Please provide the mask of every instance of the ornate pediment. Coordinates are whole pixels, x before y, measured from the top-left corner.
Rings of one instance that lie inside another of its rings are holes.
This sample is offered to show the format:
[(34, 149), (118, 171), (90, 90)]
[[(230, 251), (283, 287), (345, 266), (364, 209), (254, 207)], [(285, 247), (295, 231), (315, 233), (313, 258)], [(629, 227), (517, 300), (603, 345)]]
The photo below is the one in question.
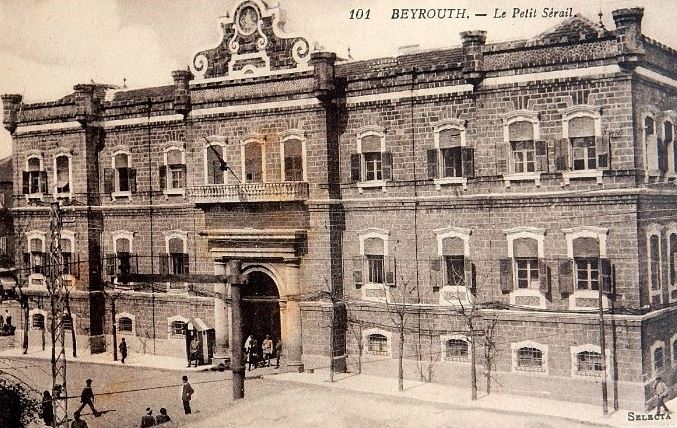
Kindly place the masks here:
[(284, 33), (284, 14), (276, 3), (264, 0), (244, 0), (236, 3), (227, 14), (218, 20), (219, 29), (221, 36), (216, 47), (197, 52), (191, 61), (190, 68), (196, 80), (224, 80), (280, 74), (309, 70), (310, 46), (306, 38)]

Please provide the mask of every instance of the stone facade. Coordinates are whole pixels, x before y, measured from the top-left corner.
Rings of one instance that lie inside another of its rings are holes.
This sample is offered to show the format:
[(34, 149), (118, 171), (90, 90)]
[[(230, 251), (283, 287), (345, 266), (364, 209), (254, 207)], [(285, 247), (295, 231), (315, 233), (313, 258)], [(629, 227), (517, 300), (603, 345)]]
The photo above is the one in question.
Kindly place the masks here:
[[(21, 104), (21, 96), (4, 95), (4, 126), (14, 134), (14, 225), (21, 284), (38, 296), (46, 294), (40, 283), (31, 238), (49, 239), (49, 201), (62, 200), (65, 236), (72, 237), (72, 300), (80, 342), (94, 346), (104, 334), (110, 347), (111, 293), (119, 293), (115, 313), (132, 321), (131, 350), (183, 356), (180, 338), (172, 337), (172, 321), (197, 319), (216, 329), (217, 355), (228, 349), (229, 313), (219, 298), (223, 286), (197, 283), (188, 274), (225, 274), (228, 260), (241, 260), (244, 276), (265, 275), (276, 284), (269, 297), (279, 302), (279, 333), (289, 366), (328, 366), (331, 347), (340, 367), (394, 376), (401, 342), (406, 376), (440, 382), (468, 382), (470, 342), (474, 340), (481, 382), (487, 369), (497, 381), (493, 386), (533, 394), (597, 403), (605, 365), (611, 397), (629, 408), (651, 404), (651, 383), (657, 374), (675, 384), (677, 211), (675, 129), (675, 51), (641, 35), (642, 8), (615, 11), (616, 29), (608, 31), (577, 15), (531, 40), (487, 44), (485, 31), (462, 33), (462, 47), (366, 61), (345, 61), (328, 52), (310, 52), (305, 38), (286, 37), (273, 18), (280, 12), (261, 0), (239, 3), (222, 19), (223, 36), (216, 48), (197, 53), (188, 71), (173, 72), (174, 86), (117, 91), (98, 85), (77, 85), (73, 94), (51, 103)], [(603, 288), (606, 365), (601, 360), (598, 288)], [(120, 273), (155, 275), (155, 282), (121, 283)], [(248, 19), (261, 19), (262, 26), (249, 28)]]

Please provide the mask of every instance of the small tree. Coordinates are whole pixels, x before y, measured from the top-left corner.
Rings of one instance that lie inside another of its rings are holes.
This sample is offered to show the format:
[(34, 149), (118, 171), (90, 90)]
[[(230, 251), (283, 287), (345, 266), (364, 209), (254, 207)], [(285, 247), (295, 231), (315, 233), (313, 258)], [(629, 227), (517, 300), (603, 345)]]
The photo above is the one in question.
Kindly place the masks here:
[(40, 401), (31, 394), (26, 386), (20, 381), (10, 378), (9, 375), (0, 371), (0, 426), (4, 427), (21, 428), (27, 427), (38, 418), (40, 406)]
[(485, 324), (483, 337), (484, 341), (484, 355), (483, 364), (485, 369), (486, 387), (487, 396), (491, 393), (492, 370), (495, 363), (496, 353), (496, 326), (499, 320), (495, 319), (485, 320)]
[(358, 351), (357, 368), (358, 374), (362, 374), (362, 359), (364, 350), (363, 335), (363, 322), (357, 314), (357, 311), (353, 311), (350, 307), (347, 307), (347, 318), (348, 330), (353, 336), (357, 344)]

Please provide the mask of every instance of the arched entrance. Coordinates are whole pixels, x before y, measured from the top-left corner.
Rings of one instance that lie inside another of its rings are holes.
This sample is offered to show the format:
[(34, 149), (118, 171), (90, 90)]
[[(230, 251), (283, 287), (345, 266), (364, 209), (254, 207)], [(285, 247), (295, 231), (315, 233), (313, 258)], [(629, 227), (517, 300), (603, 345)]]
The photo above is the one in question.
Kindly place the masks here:
[[(269, 334), (274, 341), (280, 340), (281, 335), (280, 306), (278, 300), (280, 296), (276, 285), (274, 281), (268, 274), (258, 271), (252, 271), (247, 276), (247, 283), (242, 289), (242, 311), (243, 337), (246, 338), (249, 334), (253, 334), (260, 342)], [(257, 299), (257, 301), (247, 301), (247, 299)], [(269, 302), (263, 299), (272, 299)]]

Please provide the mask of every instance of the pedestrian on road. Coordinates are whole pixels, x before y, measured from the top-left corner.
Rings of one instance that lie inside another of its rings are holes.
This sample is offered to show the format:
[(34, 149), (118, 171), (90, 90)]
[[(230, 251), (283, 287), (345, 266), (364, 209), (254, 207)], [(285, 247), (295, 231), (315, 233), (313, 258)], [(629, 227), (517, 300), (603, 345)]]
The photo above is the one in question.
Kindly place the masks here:
[(127, 356), (127, 345), (124, 337), (123, 339), (122, 337), (121, 342), (119, 345), (119, 351), (121, 355), (121, 363), (124, 364)]
[(250, 358), (251, 349), (252, 349), (251, 345), (253, 340), (253, 335), (249, 334), (244, 344), (245, 361), (248, 362)]
[(248, 354), (248, 371), (251, 371), (252, 365), (256, 368), (259, 360), (259, 346), (258, 342), (256, 338), (252, 337), (250, 343), (250, 348)]
[(146, 408), (146, 415), (142, 416), (140, 428), (146, 428), (150, 427), (155, 426), (155, 418), (153, 417), (151, 408)]
[(6, 308), (5, 312), (4, 321), (4, 325), (9, 326), (7, 327), (12, 327), (12, 318), (8, 310)]
[(71, 424), (71, 428), (88, 428), (88, 426), (86, 422), (80, 418), (80, 412), (76, 411), (73, 416), (74, 416), (74, 420)]
[(76, 412), (80, 413), (84, 407), (88, 405), (92, 411), (95, 417), (100, 416), (100, 412), (96, 410), (93, 404), (95, 397), (91, 386), (92, 382), (91, 378), (86, 380), (86, 385), (83, 389), (81, 395), (81, 404)]
[(160, 408), (159, 412), (160, 414), (156, 416), (156, 425), (158, 425), (172, 421), (170, 420), (172, 419), (168, 416), (167, 411), (165, 408)]
[(281, 340), (277, 340), (276, 345), (275, 343), (275, 348), (276, 364), (275, 368), (279, 368), (280, 363), (280, 359), (282, 350)]
[(661, 408), (663, 408), (668, 414), (672, 413), (665, 404), (665, 399), (667, 398), (669, 390), (667, 386), (661, 379), (661, 377), (657, 377), (654, 384), (654, 389), (657, 400), (656, 413), (657, 416), (661, 414)]
[(262, 351), (263, 355), (264, 365), (269, 367), (270, 365), (270, 360), (272, 359), (273, 351), (273, 342), (269, 334), (265, 336), (267, 337), (263, 340), (262, 345)]
[(181, 397), (184, 409), (185, 414), (191, 414), (192, 412), (190, 405), (190, 401), (191, 401), (194, 390), (188, 381), (188, 377), (184, 375), (182, 378), (183, 384), (181, 388)]
[(45, 425), (51, 427), (54, 419), (54, 411), (53, 406), (52, 397), (49, 391), (45, 390), (43, 394), (43, 399), (41, 405), (41, 417)]
[(191, 366), (192, 361), (195, 361), (195, 367), (199, 366), (198, 365), (198, 352), (199, 346), (198, 341), (196, 337), (194, 337), (191, 341), (189, 347), (189, 362), (188, 367), (192, 367)]

